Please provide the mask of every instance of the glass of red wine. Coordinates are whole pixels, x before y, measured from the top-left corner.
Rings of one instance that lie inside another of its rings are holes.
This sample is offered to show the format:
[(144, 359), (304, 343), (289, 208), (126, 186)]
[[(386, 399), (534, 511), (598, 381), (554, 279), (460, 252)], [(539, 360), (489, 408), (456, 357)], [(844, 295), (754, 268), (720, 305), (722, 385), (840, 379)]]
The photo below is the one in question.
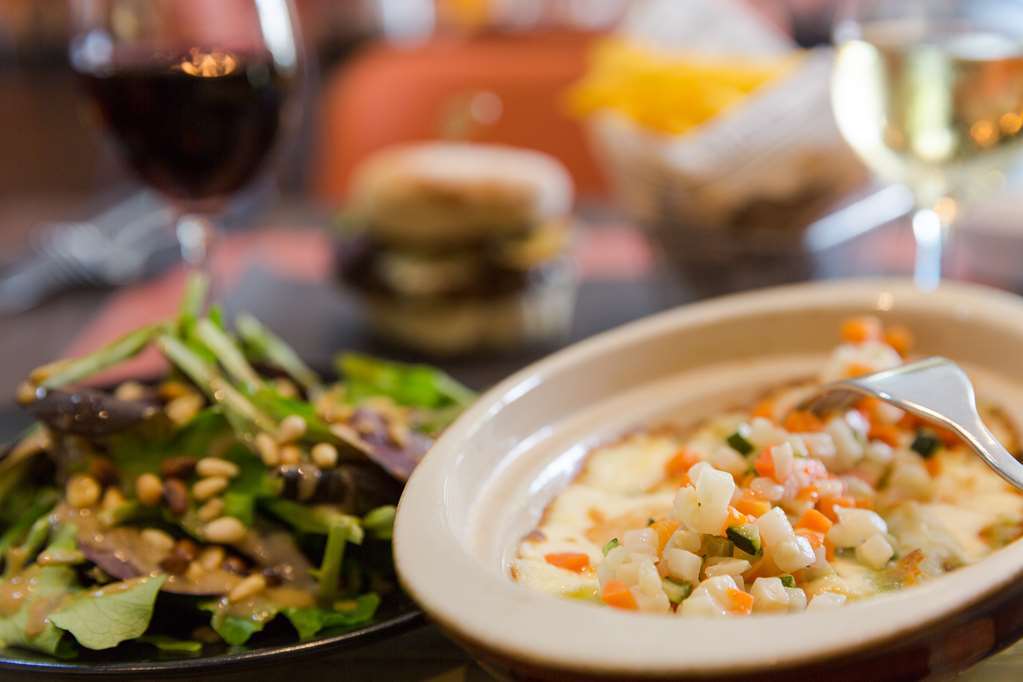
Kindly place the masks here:
[(206, 270), (215, 232), (212, 224), (234, 194), (252, 182), (269, 159), (287, 119), (298, 75), (300, 51), (292, 8), (288, 0), (72, 0), (73, 35), (70, 48), (71, 61), (127, 163), (144, 182), (164, 195), (178, 210), (177, 232), (184, 260), (193, 267)]

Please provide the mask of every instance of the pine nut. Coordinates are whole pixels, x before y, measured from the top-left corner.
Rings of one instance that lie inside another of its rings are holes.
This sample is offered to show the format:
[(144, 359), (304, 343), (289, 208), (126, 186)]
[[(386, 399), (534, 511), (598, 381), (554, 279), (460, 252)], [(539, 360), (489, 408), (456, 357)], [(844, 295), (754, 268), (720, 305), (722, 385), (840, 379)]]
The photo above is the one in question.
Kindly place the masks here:
[(255, 439), (255, 446), (264, 464), (269, 467), (276, 467), (280, 462), (278, 447), (273, 438), (268, 433), (259, 433)]
[(206, 571), (198, 561), (191, 561), (185, 571), (185, 576), (189, 581), (196, 582), (202, 578)]
[(115, 391), (115, 397), (124, 401), (137, 401), (143, 399), (146, 395), (146, 389), (141, 383), (134, 381), (126, 381), (117, 387)]
[(192, 493), (195, 498), (200, 501), (208, 500), (222, 492), (228, 487), (228, 479), (221, 476), (215, 476), (202, 479), (192, 486)]
[(211, 521), (222, 515), (224, 508), (224, 502), (220, 497), (211, 499), (198, 509), (197, 514), (200, 521), (205, 522)]
[(244, 525), (237, 518), (225, 516), (208, 523), (203, 527), (203, 535), (208, 541), (223, 544), (228, 544), (240, 541), (246, 535), (247, 531)]
[(99, 501), (102, 491), (100, 486), (96, 480), (90, 476), (83, 474), (79, 474), (72, 477), (67, 484), (66, 495), (67, 500), (70, 505), (79, 509), (91, 507)]
[(286, 445), (281, 447), (279, 452), (280, 458), (280, 462), (282, 465), (293, 466), (299, 464), (301, 461), (301, 449), (295, 445)]
[(23, 382), (17, 387), (16, 394), (16, 399), (19, 404), (23, 405), (27, 405), (32, 403), (36, 400), (37, 396), (38, 387), (30, 382)]
[(111, 487), (107, 488), (102, 498), (101, 507), (104, 511), (109, 511), (119, 506), (125, 502), (125, 497), (118, 487)]
[(169, 402), (164, 409), (169, 419), (176, 425), (181, 426), (189, 422), (196, 416), (203, 405), (203, 399), (199, 394), (191, 393), (174, 399)]
[(149, 528), (142, 531), (140, 535), (141, 539), (154, 550), (163, 554), (167, 554), (175, 547), (175, 539), (167, 533), (161, 530), (153, 528)]
[(194, 394), (192, 387), (185, 383), (174, 380), (169, 380), (160, 384), (158, 388), (158, 394), (165, 400), (170, 401), (183, 396)]
[(225, 459), (213, 457), (206, 457), (199, 460), (196, 466), (196, 471), (200, 477), (211, 477), (218, 476), (226, 478), (235, 478), (239, 473), (239, 469), (237, 465)]
[(305, 435), (307, 428), (307, 424), (304, 418), (298, 415), (289, 415), (280, 422), (279, 433), (279, 441), (282, 443), (287, 443), (295, 441), (301, 438)]
[(314, 463), (321, 469), (329, 469), (333, 468), (337, 465), (338, 455), (337, 449), (331, 444), (327, 443), (319, 443), (311, 449), (311, 457)]
[(200, 554), (197, 560), (200, 565), (207, 571), (213, 571), (219, 568), (223, 562), (225, 557), (225, 553), (223, 548), (219, 546), (212, 546), (203, 550)]
[(245, 578), (234, 587), (228, 594), (228, 601), (234, 603), (247, 599), (263, 591), (266, 587), (266, 579), (260, 574), (256, 573)]
[(163, 486), (159, 477), (151, 473), (144, 473), (137, 478), (136, 485), (136, 493), (139, 500), (144, 506), (155, 506), (159, 504), (163, 496)]
[(298, 390), (294, 383), (287, 379), (282, 377), (273, 380), (273, 384), (274, 388), (279, 395), (286, 398), (298, 398)]

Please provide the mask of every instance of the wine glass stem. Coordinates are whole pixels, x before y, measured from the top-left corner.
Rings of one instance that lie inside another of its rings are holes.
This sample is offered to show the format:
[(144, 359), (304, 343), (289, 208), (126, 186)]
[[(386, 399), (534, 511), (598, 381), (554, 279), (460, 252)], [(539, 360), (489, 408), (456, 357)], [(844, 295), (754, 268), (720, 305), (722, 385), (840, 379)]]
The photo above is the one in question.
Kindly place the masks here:
[(177, 221), (176, 230), (183, 260), (192, 268), (209, 275), (210, 255), (216, 239), (216, 228), (210, 219), (201, 214), (183, 214)]
[(916, 245), (916, 257), (914, 271), (914, 281), (918, 288), (927, 291), (936, 289), (940, 285), (945, 243), (948, 237), (949, 225), (934, 208), (920, 208), (913, 215), (912, 224)]

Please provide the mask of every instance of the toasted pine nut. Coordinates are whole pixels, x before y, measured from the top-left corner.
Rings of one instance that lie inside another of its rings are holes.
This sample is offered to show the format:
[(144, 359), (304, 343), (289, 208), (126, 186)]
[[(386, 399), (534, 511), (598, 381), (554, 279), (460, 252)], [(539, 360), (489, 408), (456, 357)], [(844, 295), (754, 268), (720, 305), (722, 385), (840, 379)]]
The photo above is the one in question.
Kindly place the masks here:
[(221, 458), (213, 457), (206, 457), (199, 460), (196, 466), (196, 471), (200, 477), (207, 477), (220, 476), (226, 478), (232, 478), (237, 476), (239, 472), (238, 466), (232, 462)]
[(224, 549), (219, 546), (211, 546), (203, 550), (200, 554), (197, 560), (200, 565), (207, 571), (213, 571), (219, 568), (223, 562), (225, 555)]
[(160, 384), (158, 388), (158, 394), (165, 400), (170, 401), (183, 396), (193, 394), (195, 392), (191, 386), (183, 382), (174, 380), (167, 380)]
[(192, 494), (197, 500), (202, 501), (209, 499), (220, 493), (228, 487), (228, 479), (221, 476), (212, 476), (214, 477), (204, 478), (195, 483), (192, 487)]
[(246, 535), (247, 531), (244, 525), (236, 518), (228, 516), (224, 516), (208, 523), (203, 528), (203, 536), (207, 541), (223, 544), (227, 544), (239, 541)]
[(224, 508), (224, 501), (220, 498), (213, 498), (208, 501), (197, 510), (197, 515), (200, 521), (205, 522), (211, 521), (222, 515)]
[(206, 572), (202, 565), (196, 560), (192, 560), (188, 565), (185, 571), (185, 577), (189, 580), (194, 582), (199, 580)]
[(83, 474), (72, 476), (68, 482), (66, 490), (66, 497), (69, 504), (74, 507), (80, 509), (90, 507), (94, 505), (99, 501), (102, 491), (100, 485), (93, 477)]
[(289, 444), (281, 447), (279, 452), (280, 456), (280, 463), (283, 465), (293, 466), (299, 464), (301, 461), (301, 450), (298, 446)]
[(307, 424), (304, 418), (298, 415), (289, 415), (280, 422), (279, 433), (279, 441), (282, 443), (287, 443), (295, 441), (305, 435), (307, 428)]
[(329, 469), (333, 468), (337, 465), (338, 455), (337, 449), (331, 443), (318, 443), (311, 449), (311, 456), (313, 463), (322, 469)]
[(164, 408), (169, 419), (180, 427), (193, 419), (202, 407), (204, 402), (202, 396), (195, 393), (190, 393), (171, 400)]
[(174, 538), (164, 531), (154, 528), (147, 528), (140, 533), (140, 538), (153, 549), (163, 554), (169, 553), (175, 547), (175, 542)]
[(163, 486), (159, 477), (151, 473), (144, 473), (137, 478), (136, 483), (136, 493), (139, 500), (144, 506), (155, 506), (159, 504), (162, 499), (163, 493)]
[(298, 390), (294, 383), (288, 379), (281, 377), (273, 380), (273, 386), (277, 393), (286, 398), (294, 398), (298, 397)]
[(145, 387), (140, 383), (136, 381), (126, 381), (118, 386), (115, 392), (115, 397), (120, 400), (129, 401), (136, 401), (145, 397), (146, 393)]
[(269, 467), (276, 467), (280, 462), (278, 447), (275, 441), (269, 434), (260, 432), (255, 439), (255, 446), (264, 464)]
[(266, 587), (266, 579), (260, 574), (256, 573), (246, 577), (231, 590), (228, 595), (228, 601), (234, 603), (247, 599), (263, 591)]
[(120, 489), (114, 486), (112, 486), (107, 488), (103, 495), (101, 503), (101, 508), (104, 510), (110, 510), (116, 508), (125, 502), (125, 498)]
[(37, 396), (37, 386), (29, 382), (23, 382), (17, 387), (16, 394), (16, 401), (22, 405), (28, 405), (35, 401)]

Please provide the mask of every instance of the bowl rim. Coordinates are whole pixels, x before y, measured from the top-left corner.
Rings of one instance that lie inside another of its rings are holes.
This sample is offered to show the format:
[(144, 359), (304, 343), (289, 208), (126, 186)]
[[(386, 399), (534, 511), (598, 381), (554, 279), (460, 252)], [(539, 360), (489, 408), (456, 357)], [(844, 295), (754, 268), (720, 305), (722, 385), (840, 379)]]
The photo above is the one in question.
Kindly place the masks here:
[[(467, 454), (459, 446), (535, 385), (589, 359), (681, 328), (702, 326), (716, 320), (740, 318), (755, 312), (790, 313), (824, 307), (887, 311), (901, 307), (954, 318), (968, 311), (969, 319), (1009, 328), (1023, 340), (1023, 300), (1010, 293), (974, 284), (944, 283), (934, 292), (919, 292), (908, 279), (854, 279), (789, 285), (726, 296), (684, 306), (635, 321), (567, 347), (523, 369), (491, 388), (445, 432), (413, 473), (399, 503), (393, 538), (396, 571), (405, 589), (441, 627), (457, 639), (503, 658), (541, 668), (586, 673), (662, 676), (667, 674), (716, 675), (782, 669), (858, 653), (909, 635), (991, 597), (1002, 586), (1023, 575), (1023, 542), (1013, 543), (981, 561), (909, 589), (850, 604), (838, 610), (789, 615), (764, 615), (749, 619), (668, 619), (659, 615), (625, 613), (555, 598), (518, 584), (474, 558), (450, 524), (445, 509), (448, 470)], [(771, 641), (763, 633), (784, 624), (786, 635)], [(700, 647), (670, 646), (698, 636)], [(632, 630), (627, 648), (622, 646), (621, 632)]]

